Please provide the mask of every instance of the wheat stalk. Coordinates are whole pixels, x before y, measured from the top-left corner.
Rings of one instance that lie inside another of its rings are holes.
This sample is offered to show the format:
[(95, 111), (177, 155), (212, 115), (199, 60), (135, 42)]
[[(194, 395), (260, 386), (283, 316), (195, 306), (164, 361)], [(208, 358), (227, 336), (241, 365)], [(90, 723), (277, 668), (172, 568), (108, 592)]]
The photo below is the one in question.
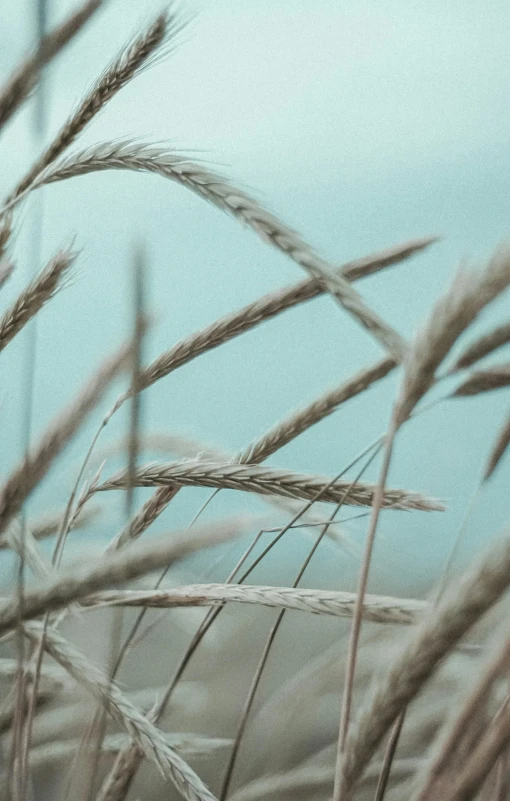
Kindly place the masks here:
[(7, 206), (12, 207), (13, 202), (22, 197), (42, 172), (47, 168), (71, 145), (90, 122), (119, 91), (154, 60), (154, 56), (164, 43), (169, 44), (182, 30), (184, 22), (175, 12), (169, 15), (162, 13), (156, 18), (147, 29), (122, 50), (100, 77), (81, 102), (76, 110), (65, 123), (49, 146), (41, 155), (7, 200)]
[(17, 600), (8, 600), (0, 605), (0, 634), (5, 633), (20, 619), (27, 620), (47, 612), (58, 609), (95, 591), (142, 575), (160, 567), (167, 566), (191, 553), (227, 540), (239, 534), (247, 524), (247, 518), (239, 518), (198, 529), (191, 536), (188, 532), (172, 534), (145, 542), (136, 542), (118, 552), (94, 560), (90, 560), (84, 565), (78, 565), (49, 579), (39, 588), (27, 591), (24, 596), (22, 606)]
[[(226, 602), (242, 603), (297, 610), (317, 614), (341, 617), (351, 617), (356, 597), (356, 593), (283, 587), (225, 584), (199, 584), (179, 587), (170, 590), (110, 591), (82, 599), (82, 605), (93, 608), (99, 605), (115, 605), (154, 608), (168, 608), (184, 606), (205, 606)], [(364, 616), (366, 620), (383, 623), (408, 624), (415, 623), (422, 615), (427, 606), (424, 602), (414, 600), (367, 595), (364, 604)]]
[(407, 419), (416, 405), (433, 383), (436, 369), (442, 362), (461, 333), (469, 327), (484, 308), (510, 285), (510, 250), (501, 248), (492, 257), (484, 269), (476, 272), (463, 269), (459, 271), (446, 294), (436, 303), (428, 322), (417, 336), (409, 352), (405, 364), (404, 380), (394, 413), (395, 422), (398, 426)]
[(305, 431), (331, 414), (343, 403), (364, 391), (374, 383), (383, 378), (397, 365), (393, 358), (385, 358), (369, 368), (364, 368), (346, 382), (322, 395), (306, 407), (292, 414), (286, 419), (277, 424), (265, 434), (234, 457), (235, 461), (241, 463), (257, 463), (261, 462)]
[(146, 501), (129, 522), (114, 539), (108, 548), (108, 551), (116, 550), (130, 541), (138, 539), (141, 535), (154, 521), (164, 510), (179, 491), (179, 487), (173, 486), (164, 486), (158, 488), (154, 494)]
[(49, 63), (76, 35), (99, 8), (102, 4), (102, 0), (87, 0), (79, 8), (50, 33), (43, 37), (36, 52), (27, 58), (15, 71), (0, 90), (0, 129), (9, 120), (30, 94), (36, 85), (40, 74), (41, 68)]
[(56, 293), (61, 286), (62, 280), (77, 256), (69, 250), (58, 253), (20, 295), (13, 304), (3, 315), (0, 320), (0, 353), (23, 328)]
[[(477, 730), (472, 733), (473, 725), (481, 708), (487, 703), (492, 686), (498, 677), (504, 673), (510, 654), (510, 645), (508, 639), (492, 658), (482, 676), (471, 691), (460, 711), (448, 728), (437, 754), (428, 766), (415, 796), (415, 801), (430, 801), (439, 796), (443, 797), (448, 796), (450, 801), (457, 797), (458, 785), (462, 786), (466, 780), (466, 776), (461, 774), (458, 782), (452, 774), (452, 765), (458, 770), (462, 761), (469, 766), (467, 772), (469, 789), (474, 792), (473, 784), (482, 780), (490, 770), (499, 753), (486, 753), (487, 741), (491, 742), (495, 720), (487, 727), (483, 725), (486, 734)], [(456, 751), (460, 754), (457, 760), (451, 759)], [(477, 758), (481, 750), (483, 754), (483, 761)], [(469, 743), (463, 744), (467, 738)]]
[(342, 766), (343, 791), (345, 800), (352, 798), (354, 787), (384, 736), (397, 718), (402, 709), (407, 706), (433, 674), (440, 662), (478, 620), (485, 613), (498, 601), (510, 582), (510, 536), (507, 535), (454, 587), (445, 594), (430, 615), (425, 617), (410, 640), (402, 654), (398, 657), (365, 706), (348, 739)]
[[(395, 365), (394, 359), (389, 358), (361, 371), (351, 379), (337, 388), (322, 395), (314, 402), (277, 425), (239, 454), (233, 457), (232, 461), (243, 463), (259, 463), (313, 425), (335, 411), (339, 405), (363, 391), (374, 382), (388, 374)], [(160, 487), (143, 506), (112, 542), (110, 548), (116, 549), (131, 539), (135, 539), (145, 531), (164, 510), (179, 490), (174, 487)], [(224, 455), (220, 453), (212, 453), (209, 448), (208, 458), (223, 459)], [(185, 444), (188, 455), (190, 450), (190, 442), (186, 439)], [(172, 443), (173, 448), (178, 444), (173, 438)], [(195, 446), (200, 450), (201, 446)]]
[[(257, 465), (219, 464), (215, 462), (189, 461), (145, 466), (137, 469), (134, 478), (137, 487), (167, 486), (206, 486), (223, 489), (232, 489), (264, 494), (273, 494), (298, 499), (311, 500), (323, 489), (327, 487), (321, 497), (321, 501), (335, 503), (341, 501), (344, 493), (352, 484), (348, 481), (339, 481), (332, 482), (330, 478), (263, 467)], [(383, 507), (402, 510), (439, 511), (445, 509), (440, 503), (416, 493), (395, 489), (387, 489), (384, 494)], [(348, 505), (361, 506), (370, 506), (372, 502), (374, 486), (369, 484), (355, 483), (345, 501)], [(125, 489), (127, 480), (126, 471), (119, 471), (97, 487), (95, 492), (117, 489)]]
[[(147, 388), (197, 357), (252, 329), (261, 323), (291, 308), (320, 296), (326, 291), (323, 285), (317, 279), (309, 279), (268, 294), (237, 311), (227, 315), (184, 339), (155, 359), (148, 367), (143, 370), (140, 378), (142, 390)], [(412, 241), (346, 264), (337, 269), (347, 281), (357, 281), (408, 258), (437, 241), (430, 237)], [(119, 408), (129, 395), (118, 398), (115, 408)]]
[(122, 347), (118, 354), (106, 362), (92, 378), (74, 403), (51, 424), (32, 452), (28, 454), (0, 489), (0, 532), (4, 531), (5, 527), (20, 510), (25, 500), (44, 477), (56, 458), (74, 435), (87, 414), (95, 407), (111, 382), (128, 363), (131, 345)]
[(99, 145), (67, 158), (32, 177), (31, 183), (24, 185), (22, 191), (35, 189), (47, 184), (94, 172), (114, 169), (153, 173), (178, 182), (211, 203), (239, 220), (266, 241), (288, 256), (313, 277), (321, 281), (345, 309), (374, 336), (397, 362), (401, 362), (406, 351), (406, 344), (401, 336), (364, 303), (361, 297), (345, 279), (337, 273), (295, 232), (244, 192), (231, 185), (226, 179), (192, 162), (184, 156), (151, 147), (130, 143), (113, 143)]
[[(156, 764), (162, 773), (173, 782), (180, 794), (188, 801), (215, 801), (215, 797), (208, 789), (196, 773), (170, 746), (164, 734), (142, 714), (108, 677), (77, 649), (53, 629), (48, 629), (45, 634), (45, 649), (58, 662), (108, 710), (126, 730), (142, 750), (146, 757)], [(24, 629), (32, 639), (38, 643), (42, 634), (42, 625), (31, 624)]]

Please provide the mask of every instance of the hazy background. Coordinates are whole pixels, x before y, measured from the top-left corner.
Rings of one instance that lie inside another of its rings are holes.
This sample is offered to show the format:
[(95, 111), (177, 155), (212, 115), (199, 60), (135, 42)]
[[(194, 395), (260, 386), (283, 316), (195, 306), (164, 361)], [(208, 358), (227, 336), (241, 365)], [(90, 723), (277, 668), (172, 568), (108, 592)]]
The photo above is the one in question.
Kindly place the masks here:
[[(480, 262), (510, 233), (509, 202), (510, 10), (507, 3), (463, 2), (415, 4), (327, 0), (203, 0), (190, 6), (198, 14), (175, 55), (134, 80), (91, 125), (77, 146), (136, 136), (193, 154), (254, 193), (304, 235), (331, 262), (340, 263), (419, 235), (440, 234), (442, 241), (418, 258), (358, 284), (366, 300), (409, 338), (462, 260)], [(39, 317), (34, 427), (40, 430), (130, 329), (130, 260), (134, 242), (144, 241), (149, 252), (148, 291), (158, 322), (145, 347), (148, 360), (192, 331), (278, 287), (302, 279), (302, 271), (230, 219), (180, 187), (156, 177), (117, 173), (99, 174), (51, 186), (44, 193), (43, 260), (73, 239), (82, 252), (73, 282)], [(282, 417), (380, 357), (380, 347), (326, 296), (290, 312), (182, 368), (143, 394), (144, 429), (188, 434), (235, 451)], [(508, 393), (500, 391), (479, 399), (445, 403), (406, 427), (399, 440), (389, 484), (431, 493), (449, 503), (447, 514), (387, 514), (382, 519), (375, 558), (373, 586), (417, 588), (440, 570), (490, 448), (508, 409)], [(48, 134), (50, 138), (121, 45), (161, 8), (161, 2), (111, 0), (47, 72)], [(397, 376), (390, 377), (272, 457), (270, 465), (335, 474), (386, 427)], [(22, 337), (1, 356), (1, 471), (6, 473), (21, 455), (22, 361), (27, 339)], [(510, 509), (508, 460), (501, 467), (470, 519), (459, 565), (503, 527)], [(0, 72), (4, 79), (34, 39), (34, 0), (4, 0), (0, 7)], [(4, 130), (0, 144), (3, 188), (6, 195), (39, 151), (33, 135), (33, 109), (29, 104)], [(33, 514), (64, 501), (94, 428), (89, 425), (31, 501)], [(19, 291), (35, 268), (30, 259), (31, 210), (24, 206), (16, 244), (17, 272), (1, 297), (2, 306)], [(350, 556), (333, 561), (326, 544), (309, 573), (309, 582), (354, 584), (357, 562)], [(291, 581), (309, 541), (292, 535), (266, 568)], [(182, 493), (158, 525), (160, 531), (188, 522), (208, 493), (189, 489)], [(209, 511), (213, 517), (230, 508), (259, 509), (254, 498), (223, 493)], [(508, 296), (491, 309), (469, 337), (508, 317)], [(107, 520), (96, 530), (97, 537), (112, 536), (121, 518), (121, 504), (116, 515), (109, 495)], [(75, 3), (52, 0), (51, 23), (69, 13)], [(356, 543), (363, 543), (366, 520), (347, 529)], [(119, 416), (104, 439), (115, 439), (126, 418)], [(376, 479), (378, 467), (373, 464), (366, 477)]]

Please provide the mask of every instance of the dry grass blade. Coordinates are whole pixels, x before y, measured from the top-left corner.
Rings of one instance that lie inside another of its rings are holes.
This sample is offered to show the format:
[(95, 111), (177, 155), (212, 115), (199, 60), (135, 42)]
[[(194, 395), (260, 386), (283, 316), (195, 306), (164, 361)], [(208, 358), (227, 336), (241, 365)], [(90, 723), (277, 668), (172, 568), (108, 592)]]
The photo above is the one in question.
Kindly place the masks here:
[(453, 393), (452, 397), (462, 397), (475, 395), (506, 387), (510, 384), (510, 363), (506, 363), (488, 368), (484, 370), (474, 371), (468, 377)]
[(279, 423), (235, 457), (235, 461), (241, 463), (260, 463), (312, 426), (334, 412), (341, 404), (361, 393), (374, 383), (383, 378), (397, 365), (393, 358), (386, 358), (372, 366), (359, 371), (356, 375), (338, 387), (322, 395), (316, 400), (304, 408), (292, 414), (286, 419)]
[(0, 532), (2, 532), (13, 517), (18, 514), (25, 500), (44, 477), (57, 457), (72, 438), (86, 416), (97, 404), (111, 382), (128, 364), (131, 346), (123, 346), (117, 355), (106, 362), (92, 378), (74, 403), (56, 419), (48, 429), (34, 449), (25, 458), (0, 489)]
[[(362, 371), (340, 387), (325, 394), (311, 404), (276, 426), (237, 456), (233, 457), (231, 461), (257, 463), (263, 460), (311, 426), (333, 412), (339, 405), (365, 389), (375, 381), (385, 376), (395, 365), (394, 359), (386, 359)], [(140, 536), (164, 510), (178, 492), (177, 487), (160, 487), (110, 544), (110, 549), (116, 549), (127, 542)], [(168, 444), (172, 449), (184, 445), (184, 454), (197, 456), (199, 451), (203, 451), (202, 445), (187, 439), (169, 438)], [(219, 459), (227, 458), (225, 454), (212, 452), (210, 448), (204, 453), (200, 453), (200, 458)]]
[[(206, 352), (221, 345), (285, 311), (324, 294), (325, 290), (321, 282), (315, 279), (310, 279), (266, 295), (236, 312), (225, 316), (183, 340), (161, 355), (142, 371), (141, 384), (144, 389)], [(411, 241), (353, 262), (350, 262), (337, 269), (347, 281), (356, 281), (409, 258), (435, 242), (435, 238), (424, 238)], [(121, 396), (117, 402), (116, 409), (125, 401), (127, 396)]]
[[(364, 369), (347, 382), (335, 389), (321, 396), (311, 404), (280, 423), (238, 455), (232, 460), (242, 463), (257, 463), (263, 460), (310, 427), (332, 413), (342, 403), (363, 391), (374, 382), (384, 377), (396, 365), (392, 358), (377, 363), (373, 367)], [(143, 506), (131, 521), (117, 536), (109, 548), (119, 548), (128, 541), (141, 535), (164, 510), (177, 492), (176, 488), (164, 487), (159, 489)], [(188, 441), (180, 442), (171, 437), (168, 444), (172, 449), (184, 444), (186, 456), (194, 455), (203, 450), (202, 445)], [(200, 453), (200, 458), (222, 459), (223, 455), (208, 450), (205, 454)]]
[(500, 248), (489, 261), (485, 269), (479, 272), (463, 270), (459, 270), (448, 292), (436, 303), (428, 322), (416, 338), (406, 359), (404, 381), (394, 414), (398, 426), (407, 419), (416, 405), (433, 383), (436, 369), (444, 359), (459, 336), (476, 318), (482, 310), (486, 306), (507, 288), (510, 283), (510, 250)]
[(0, 605), (0, 633), (4, 633), (17, 623), (18, 619), (27, 620), (53, 610), (58, 609), (93, 592), (142, 575), (163, 566), (167, 566), (193, 552), (223, 542), (236, 536), (243, 530), (247, 523), (247, 518), (239, 518), (196, 529), (192, 535), (188, 532), (172, 534), (171, 540), (166, 536), (144, 542), (135, 543), (119, 552), (90, 561), (84, 565), (76, 565), (70, 570), (60, 573), (46, 582), (38, 588), (26, 592), (21, 610), (17, 600), (10, 600)]
[(433, 674), (441, 660), (459, 641), (464, 634), (498, 601), (510, 582), (510, 536), (506, 535), (473, 570), (465, 575), (456, 587), (447, 592), (436, 606), (433, 614), (426, 616), (403, 652), (397, 659), (363, 710), (349, 737), (342, 765), (343, 798), (348, 799), (352, 798), (355, 785), (375, 751), (403, 708), (407, 706)]
[(46, 184), (93, 172), (116, 169), (153, 173), (178, 182), (217, 207), (238, 219), (262, 238), (288, 256), (313, 277), (322, 282), (344, 308), (368, 330), (398, 362), (402, 361), (406, 350), (406, 344), (400, 335), (366, 305), (354, 288), (325, 261), (295, 232), (244, 192), (233, 186), (221, 176), (213, 173), (183, 156), (152, 147), (129, 143), (101, 144), (65, 159), (41, 173), (42, 168), (32, 177), (33, 183), (24, 185), (23, 189), (33, 189)]
[(161, 13), (150, 26), (122, 51), (104, 72), (82, 101), (76, 110), (66, 122), (52, 142), (21, 181), (8, 199), (8, 203), (22, 196), (33, 183), (35, 179), (67, 149), (90, 122), (119, 91), (142, 70), (148, 66), (156, 53), (166, 42), (169, 43), (181, 32), (184, 22), (178, 15), (173, 12), (169, 15)]
[(510, 342), (510, 323), (505, 323), (479, 338), (468, 347), (459, 358), (452, 369), (452, 371), (466, 368), (470, 366), (487, 355)]
[(0, 129), (8, 121), (27, 98), (37, 83), (41, 68), (50, 62), (76, 35), (99, 8), (102, 4), (102, 0), (87, 0), (79, 8), (62, 23), (42, 39), (37, 51), (23, 62), (0, 90)]
[(0, 353), (22, 329), (56, 293), (61, 288), (62, 280), (73, 263), (76, 256), (69, 249), (58, 253), (20, 295), (11, 307), (4, 314), (0, 320)]
[[(208, 789), (196, 773), (169, 745), (164, 734), (142, 714), (108, 677), (79, 651), (53, 629), (49, 629), (46, 633), (45, 649), (59, 663), (106, 708), (136, 742), (148, 759), (155, 763), (163, 774), (172, 781), (181, 795), (188, 801), (215, 801), (215, 797)], [(25, 628), (29, 636), (38, 643), (43, 628), (34, 623)]]
[(510, 443), (510, 415), (509, 415), (493, 447), (484, 475), (484, 480), (487, 480), (491, 477), (505, 453)]
[[(84, 606), (115, 605), (155, 608), (168, 608), (186, 606), (205, 606), (228, 602), (262, 605), (270, 607), (290, 609), (317, 614), (323, 614), (341, 617), (351, 617), (356, 597), (356, 593), (283, 587), (225, 584), (199, 584), (179, 587), (171, 590), (141, 591), (111, 591), (91, 596), (82, 600)], [(424, 602), (416, 600), (366, 595), (364, 606), (364, 616), (366, 620), (383, 623), (406, 624), (415, 623), (428, 607)]]
[[(326, 477), (298, 473), (253, 465), (223, 464), (214, 462), (191, 461), (144, 466), (136, 470), (135, 485), (141, 487), (166, 486), (205, 486), (223, 489), (231, 489), (263, 494), (272, 494), (311, 501), (325, 486), (326, 488), (321, 497), (321, 501), (335, 503), (341, 501), (346, 489), (351, 486), (349, 481), (335, 481), (332, 485), (332, 480)], [(436, 501), (415, 493), (397, 489), (385, 489), (382, 507), (401, 510), (440, 511), (444, 509), (443, 505)], [(374, 486), (370, 484), (358, 483), (353, 486), (345, 503), (354, 506), (371, 506), (373, 497)], [(128, 477), (126, 471), (119, 471), (97, 487), (94, 491), (103, 491), (126, 488)]]

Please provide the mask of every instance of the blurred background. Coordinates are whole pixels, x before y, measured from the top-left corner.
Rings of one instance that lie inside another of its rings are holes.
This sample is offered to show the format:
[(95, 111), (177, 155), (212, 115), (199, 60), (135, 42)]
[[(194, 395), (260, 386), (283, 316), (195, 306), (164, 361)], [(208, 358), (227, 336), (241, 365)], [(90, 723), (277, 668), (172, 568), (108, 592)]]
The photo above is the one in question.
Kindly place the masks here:
[[(177, 51), (128, 85), (86, 131), (75, 149), (110, 140), (140, 139), (190, 154), (250, 191), (294, 227), (332, 263), (338, 264), (417, 236), (440, 235), (441, 241), (420, 256), (358, 284), (366, 300), (407, 338), (415, 332), (461, 262), (480, 263), (510, 234), (508, 187), (510, 181), (509, 58), (510, 10), (506, 2), (462, 2), (414, 4), (324, 0), (196, 0), (188, 7), (193, 18)], [(158, 177), (111, 172), (54, 184), (19, 210), (15, 254), (17, 270), (0, 298), (3, 308), (57, 249), (73, 241), (81, 253), (72, 283), (39, 315), (34, 400), (34, 436), (69, 401), (97, 365), (131, 330), (131, 265), (134, 246), (142, 242), (147, 252), (146, 290), (156, 323), (144, 343), (146, 362), (200, 327), (270, 291), (303, 278), (301, 270), (222, 213), (180, 187)], [(380, 357), (379, 346), (327, 296), (293, 310), (183, 367), (142, 394), (143, 431), (187, 435), (230, 451), (242, 448), (281, 418)], [(493, 442), (508, 410), (508, 395), (501, 390), (479, 398), (444, 402), (407, 426), (399, 439), (388, 483), (431, 494), (448, 503), (446, 514), (383, 514), (377, 542), (371, 589), (424, 593), (441, 570)], [(46, 134), (48, 142), (121, 46), (162, 8), (160, 0), (112, 0), (45, 72)], [(399, 376), (393, 374), (270, 458), (269, 465), (334, 475), (385, 429)], [(23, 367), (28, 337), (24, 334), (1, 355), (1, 472), (5, 475), (23, 454)], [(472, 513), (456, 566), (460, 567), (502, 529), (510, 511), (508, 463), (503, 463)], [(4, 0), (0, 6), (0, 68), (2, 81), (33, 44), (36, 36), (35, 0)], [(0, 141), (3, 189), (6, 196), (42, 147), (35, 133), (33, 101), (10, 122)], [(33, 516), (65, 502), (101, 413), (100, 409), (29, 503)], [(358, 559), (353, 553), (331, 559), (331, 545), (325, 543), (309, 570), (307, 583), (349, 589), (356, 584)], [(259, 579), (291, 581), (309, 546), (306, 536), (291, 535), (265, 564)], [(160, 531), (187, 524), (211, 492), (191, 489), (182, 492), (155, 526)], [(101, 500), (107, 512), (85, 541), (75, 534), (75, 542), (88, 549), (114, 534), (122, 520), (122, 500), (111, 493)], [(233, 508), (259, 510), (257, 499), (223, 492), (206, 511), (212, 518)], [(493, 306), (462, 343), (508, 316), (508, 296)], [(64, 18), (76, 5), (68, 0), (48, 0), (48, 28)], [(43, 204), (41, 263), (34, 264), (35, 203)], [(116, 441), (128, 423), (127, 406), (105, 432), (102, 444)], [(345, 528), (355, 546), (363, 545), (366, 519)], [(104, 475), (124, 462), (110, 455)], [(374, 462), (365, 478), (376, 480), (378, 464)]]

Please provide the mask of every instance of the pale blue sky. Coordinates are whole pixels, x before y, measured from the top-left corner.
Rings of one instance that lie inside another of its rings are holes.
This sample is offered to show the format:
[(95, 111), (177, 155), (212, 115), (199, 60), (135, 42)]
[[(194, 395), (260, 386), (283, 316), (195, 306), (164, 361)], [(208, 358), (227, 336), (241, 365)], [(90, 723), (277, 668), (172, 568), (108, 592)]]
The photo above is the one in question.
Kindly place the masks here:
[[(179, 51), (128, 86), (84, 134), (83, 145), (115, 138), (140, 137), (191, 152), (253, 191), (335, 263), (423, 234), (442, 234), (442, 242), (418, 259), (359, 285), (365, 297), (406, 336), (411, 335), (462, 259), (479, 260), (510, 235), (509, 190), (510, 9), (505, 2), (426, 3), (295, 0), (204, 0), (192, 3), (197, 15)], [(151, 259), (149, 282), (151, 301), (161, 320), (147, 345), (151, 357), (196, 328), (278, 286), (300, 279), (302, 272), (229, 219), (176, 186), (151, 176), (101, 174), (50, 187), (45, 194), (44, 255), (74, 236), (83, 253), (75, 282), (44, 312), (39, 332), (36, 421), (41, 426), (127, 330), (129, 309), (128, 261), (131, 243), (139, 236), (148, 240)], [(326, 297), (281, 318), (184, 368), (146, 394), (146, 428), (187, 432), (230, 448), (240, 448), (279, 418), (378, 357), (379, 347)], [(407, 575), (412, 583), (429, 570), (438, 571), (508, 402), (503, 392), (492, 397), (446, 405), (408, 428), (398, 448), (390, 482), (444, 497), (451, 509), (446, 515), (391, 515), (383, 520), (375, 574)], [(113, 0), (49, 72), (49, 136), (125, 40), (161, 7), (160, 2)], [(390, 379), (276, 455), (272, 464), (333, 474), (385, 427), (395, 379)], [(466, 554), (499, 530), (508, 514), (508, 464), (503, 466), (469, 526)], [(0, 7), (0, 69), (5, 75), (29, 42), (32, 1), (4, 2)], [(4, 185), (7, 192), (35, 154), (28, 107), (4, 132), (0, 145)], [(14, 344), (1, 365), (3, 418), (15, 419), (20, 393), (11, 379), (22, 350)], [(203, 495), (189, 493), (164, 526), (189, 519)], [(27, 278), (26, 239), (19, 237), (20, 270), (4, 297), (12, 296)], [(496, 305), (476, 330), (508, 315), (508, 298)], [(55, 502), (63, 485), (57, 470), (47, 482), (47, 497)], [(91, 433), (87, 431), (67, 458), (71, 469)], [(54, 19), (70, 10), (75, 3), (54, 0)], [(16, 456), (16, 437), (4, 431), (9, 454)], [(361, 542), (361, 525), (352, 534)], [(34, 501), (44, 506), (44, 493)]]

